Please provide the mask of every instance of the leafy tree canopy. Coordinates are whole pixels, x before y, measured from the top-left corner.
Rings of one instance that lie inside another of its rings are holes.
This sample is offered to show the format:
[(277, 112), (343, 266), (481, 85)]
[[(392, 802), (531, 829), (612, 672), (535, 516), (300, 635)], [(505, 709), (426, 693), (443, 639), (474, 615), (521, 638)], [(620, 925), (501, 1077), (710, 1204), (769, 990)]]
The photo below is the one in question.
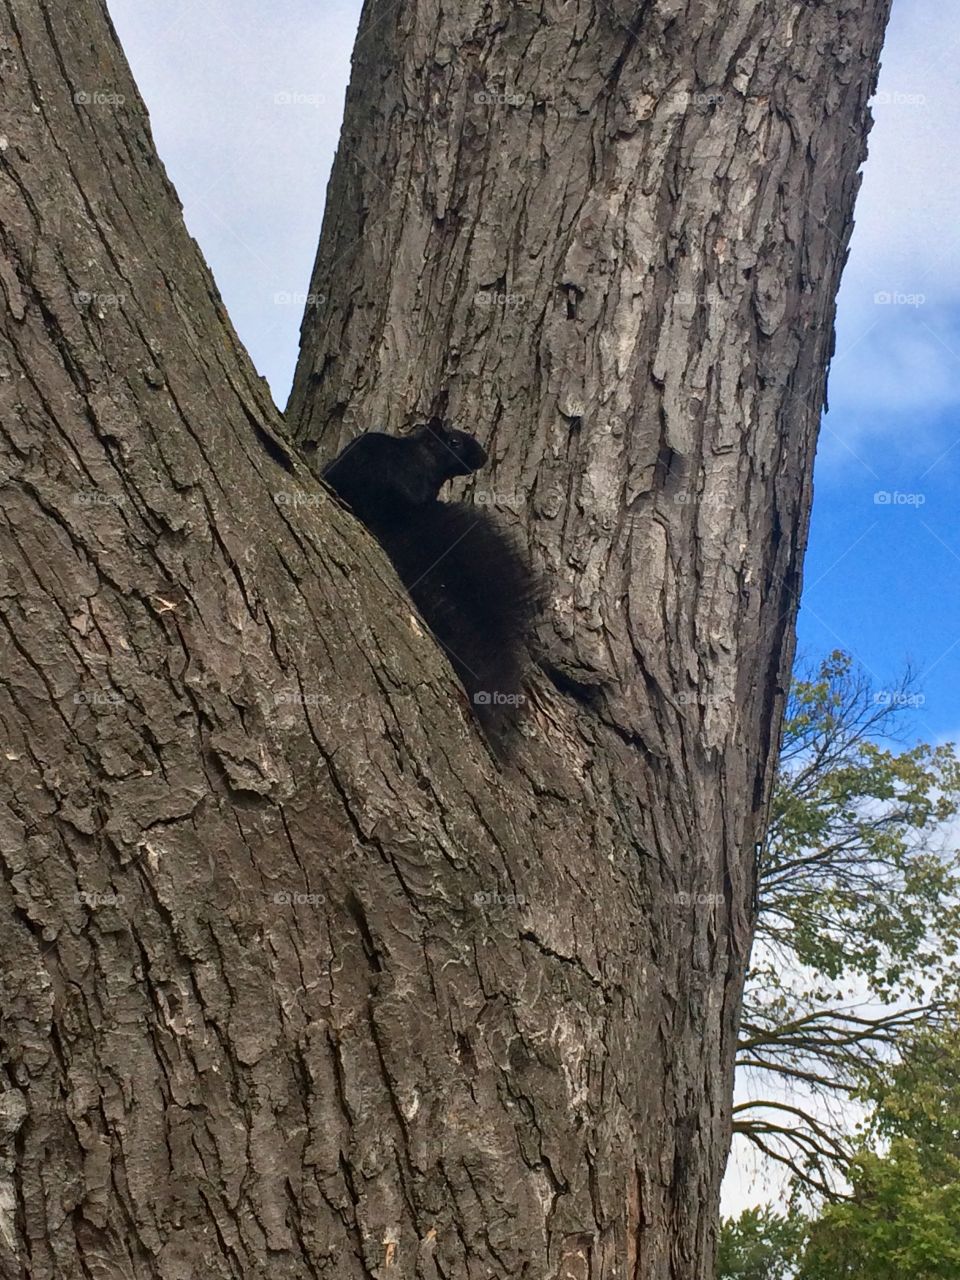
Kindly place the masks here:
[(792, 682), (770, 825), (758, 872), (759, 916), (754, 961), (745, 990), (737, 1068), (775, 1085), (766, 1094), (736, 1106), (733, 1125), (767, 1157), (780, 1161), (818, 1192), (828, 1192), (835, 1174), (843, 1174), (853, 1152), (840, 1124), (830, 1117), (832, 1103), (859, 1096), (865, 1082), (895, 1056), (900, 1039), (917, 1027), (936, 1027), (956, 999), (960, 932), (960, 860), (947, 841), (947, 825), (960, 809), (960, 766), (952, 745), (896, 747), (903, 718), (919, 701), (908, 674), (894, 690), (876, 691), (847, 655), (838, 651)]
[(806, 1219), (794, 1205), (785, 1215), (770, 1207), (754, 1208), (722, 1224), (717, 1271), (718, 1280), (956, 1280), (960, 1275), (960, 1019), (955, 1017), (947, 1029), (913, 1034), (903, 1041), (900, 1059), (877, 1070), (862, 1096), (871, 1113), (862, 1130), (860, 1147), (846, 1168), (851, 1190), (847, 1197), (822, 1203), (814, 1217)]
[(784, 1280), (789, 1275), (801, 1249), (807, 1226), (805, 1219), (795, 1211), (783, 1215), (769, 1206), (746, 1209), (738, 1218), (725, 1221), (721, 1231), (717, 1262), (716, 1280)]

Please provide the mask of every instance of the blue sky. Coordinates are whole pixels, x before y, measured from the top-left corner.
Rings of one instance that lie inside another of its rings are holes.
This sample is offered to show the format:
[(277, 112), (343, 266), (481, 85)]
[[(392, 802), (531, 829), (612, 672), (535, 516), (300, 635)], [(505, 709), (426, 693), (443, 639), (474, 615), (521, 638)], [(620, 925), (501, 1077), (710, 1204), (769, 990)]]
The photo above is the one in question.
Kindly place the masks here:
[[(801, 650), (812, 659), (837, 646), (853, 651), (881, 689), (893, 686), (905, 663), (913, 665), (924, 701), (905, 730), (930, 740), (960, 738), (960, 247), (960, 186), (955, 159), (960, 117), (955, 68), (960, 48), (960, 12), (936, 0), (895, 0), (850, 257), (841, 291), (836, 354), (817, 464), (815, 502), (799, 627)], [(141, 0), (110, 0), (110, 10), (150, 112), (157, 145), (184, 204), (187, 223), (210, 263), (235, 326), (281, 406), (289, 388), (331, 162), (337, 141), (360, 0), (274, 0), (266, 22), (262, 4), (247, 0), (142, 4)]]
[[(912, 716), (915, 735), (938, 740), (960, 737), (960, 518), (957, 500), (960, 489), (960, 222), (956, 214), (960, 190), (955, 161), (960, 115), (955, 69), (960, 37), (960, 12), (935, 0), (894, 0), (852, 244), (839, 301), (837, 346), (816, 468), (816, 491), (799, 626), (800, 645), (811, 657), (836, 644), (855, 653), (881, 687), (889, 686), (907, 661), (915, 668), (924, 702)], [(876, 502), (877, 494), (898, 495), (898, 500)]]

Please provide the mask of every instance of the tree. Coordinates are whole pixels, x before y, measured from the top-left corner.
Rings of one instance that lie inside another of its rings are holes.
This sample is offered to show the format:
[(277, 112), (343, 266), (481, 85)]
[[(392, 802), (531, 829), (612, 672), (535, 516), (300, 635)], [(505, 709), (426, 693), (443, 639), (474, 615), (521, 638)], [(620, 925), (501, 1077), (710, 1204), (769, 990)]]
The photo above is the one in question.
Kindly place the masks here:
[(794, 1274), (793, 1269), (801, 1250), (806, 1230), (806, 1221), (797, 1211), (782, 1214), (767, 1206), (745, 1209), (737, 1219), (726, 1219), (721, 1225), (717, 1262), (717, 1280), (786, 1280)]
[[(533, 697), (536, 728), (515, 768), (500, 772), (477, 735), (444, 659), (415, 618), (380, 550), (307, 474), (238, 343), (152, 147), (146, 116), (99, 1), (8, 0), (2, 83), (3, 505), (4, 741), (3, 1268), (6, 1275), (435, 1277), (641, 1275), (647, 1280), (701, 1280), (711, 1274), (719, 1179), (728, 1147), (735, 1033), (752, 924), (754, 873), (783, 706), (834, 312), (888, 5), (707, 4), (684, 16), (670, 3), (630, 7), (367, 4), (317, 261), (329, 307), (309, 310), (289, 430), (327, 454), (361, 424), (405, 424), (429, 406), (476, 425), (496, 460), (485, 497), (523, 497), (523, 529), (554, 593)], [(487, 87), (522, 85), (532, 98), (523, 115), (478, 100)]]
[[(844, 1170), (850, 1179), (849, 1194), (818, 1203), (809, 1219), (794, 1204), (786, 1215), (767, 1207), (745, 1210), (738, 1218), (722, 1222), (717, 1272), (718, 1280), (881, 1280), (953, 1280), (960, 1268), (960, 1026), (955, 1013), (942, 1029), (902, 1033), (897, 1057), (872, 1069), (860, 1095), (869, 1113), (856, 1138), (856, 1151)], [(795, 1179), (794, 1192), (808, 1191), (806, 1179)]]
[(906, 1275), (916, 1280), (952, 1280), (960, 1271), (960, 1037), (955, 1019), (947, 1034), (920, 1033), (911, 1037), (900, 1060), (875, 1076), (869, 1095), (874, 1108), (863, 1145), (851, 1167), (852, 1193), (847, 1200), (825, 1206), (812, 1224), (797, 1280), (898, 1280)]
[[(853, 1098), (882, 1062), (893, 1059), (910, 1028), (935, 1025), (952, 1009), (958, 986), (957, 948), (960, 935), (960, 856), (944, 843), (944, 827), (960, 809), (960, 767), (951, 744), (891, 750), (904, 713), (919, 703), (908, 674), (894, 690), (875, 690), (846, 653), (834, 652), (814, 671), (797, 675), (787, 712), (771, 820), (761, 864), (756, 954), (745, 992), (737, 1068), (795, 1090), (789, 1102), (768, 1096), (737, 1104), (734, 1127), (760, 1150), (821, 1191), (829, 1193), (833, 1174), (843, 1176), (852, 1155), (841, 1120), (807, 1102)], [(858, 990), (858, 999), (844, 998), (844, 986)]]
[(811, 1237), (798, 1274), (798, 1280), (899, 1280), (906, 1275), (915, 1280), (953, 1280), (960, 1268), (960, 1239), (955, 1226), (960, 1217), (960, 1181), (937, 1185), (924, 1180), (919, 1160), (909, 1139), (895, 1142), (884, 1157), (869, 1153), (858, 1155), (852, 1165), (853, 1197), (824, 1207), (822, 1218), (811, 1227)]

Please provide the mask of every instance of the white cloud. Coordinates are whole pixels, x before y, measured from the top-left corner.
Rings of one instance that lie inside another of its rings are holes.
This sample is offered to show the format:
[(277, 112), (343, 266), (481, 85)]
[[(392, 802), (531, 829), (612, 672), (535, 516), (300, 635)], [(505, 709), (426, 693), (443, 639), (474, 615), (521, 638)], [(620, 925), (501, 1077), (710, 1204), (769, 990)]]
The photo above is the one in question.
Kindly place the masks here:
[[(282, 401), (292, 372), (302, 303), (275, 301), (277, 295), (303, 295), (308, 286), (360, 12), (360, 0), (327, 0), (322, 8), (304, 0), (276, 0), (268, 14), (253, 0), (210, 0), (201, 7), (183, 0), (161, 6), (145, 6), (138, 0), (110, 0), (110, 10), (151, 113), (157, 144), (183, 199), (187, 224), (203, 246), (238, 331)], [(960, 241), (960, 177), (953, 158), (960, 129), (960, 97), (953, 74), (960, 37), (960, 15), (935, 0), (903, 0), (895, 7), (874, 112), (876, 117), (841, 298), (838, 350), (830, 382), (831, 414), (820, 461), (850, 461), (835, 436), (853, 445), (869, 437), (901, 432), (906, 419), (960, 407)], [(874, 304), (879, 291), (925, 295), (923, 306)], [(942, 448), (942, 432), (929, 445)]]
[(148, 7), (136, 0), (110, 0), (110, 11), (149, 112), (157, 147), (180, 194), (188, 227), (203, 248), (238, 332), (283, 405), (296, 358), (300, 321), (319, 234), (328, 175), (339, 135), (351, 55), (359, 20), (360, 0), (326, 0), (322, 8), (302, 0), (275, 0), (267, 9), (252, 0), (211, 0), (200, 6), (186, 1)]
[[(894, 6), (874, 111), (875, 118), (848, 263), (841, 288), (837, 352), (830, 378), (831, 432), (851, 444), (863, 444), (867, 437), (915, 432), (922, 418), (960, 410), (960, 226), (956, 213), (960, 199), (960, 175), (955, 158), (960, 126), (960, 97), (955, 70), (960, 41), (960, 12), (935, 0), (914, 0)], [(821, 460), (847, 463), (851, 457), (825, 433)], [(926, 442), (930, 450), (940, 452), (950, 428), (940, 427)], [(920, 301), (875, 302), (876, 294), (892, 294)]]

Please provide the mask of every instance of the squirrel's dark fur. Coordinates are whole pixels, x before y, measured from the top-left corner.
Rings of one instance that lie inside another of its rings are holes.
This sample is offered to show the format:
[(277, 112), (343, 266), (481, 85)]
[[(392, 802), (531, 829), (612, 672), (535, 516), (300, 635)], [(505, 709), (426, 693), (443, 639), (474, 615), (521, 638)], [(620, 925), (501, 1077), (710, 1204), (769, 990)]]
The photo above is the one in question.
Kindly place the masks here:
[(439, 502), (439, 491), (450, 478), (470, 474), (486, 462), (486, 452), (471, 435), (447, 428), (435, 418), (403, 439), (371, 431), (352, 441), (322, 472), (323, 479), (378, 539), (461, 680), (477, 716), (492, 741), (501, 748), (525, 701), (521, 686), (527, 645), (538, 605), (538, 590), (530, 569), (509, 538), (482, 509), (467, 504)]

